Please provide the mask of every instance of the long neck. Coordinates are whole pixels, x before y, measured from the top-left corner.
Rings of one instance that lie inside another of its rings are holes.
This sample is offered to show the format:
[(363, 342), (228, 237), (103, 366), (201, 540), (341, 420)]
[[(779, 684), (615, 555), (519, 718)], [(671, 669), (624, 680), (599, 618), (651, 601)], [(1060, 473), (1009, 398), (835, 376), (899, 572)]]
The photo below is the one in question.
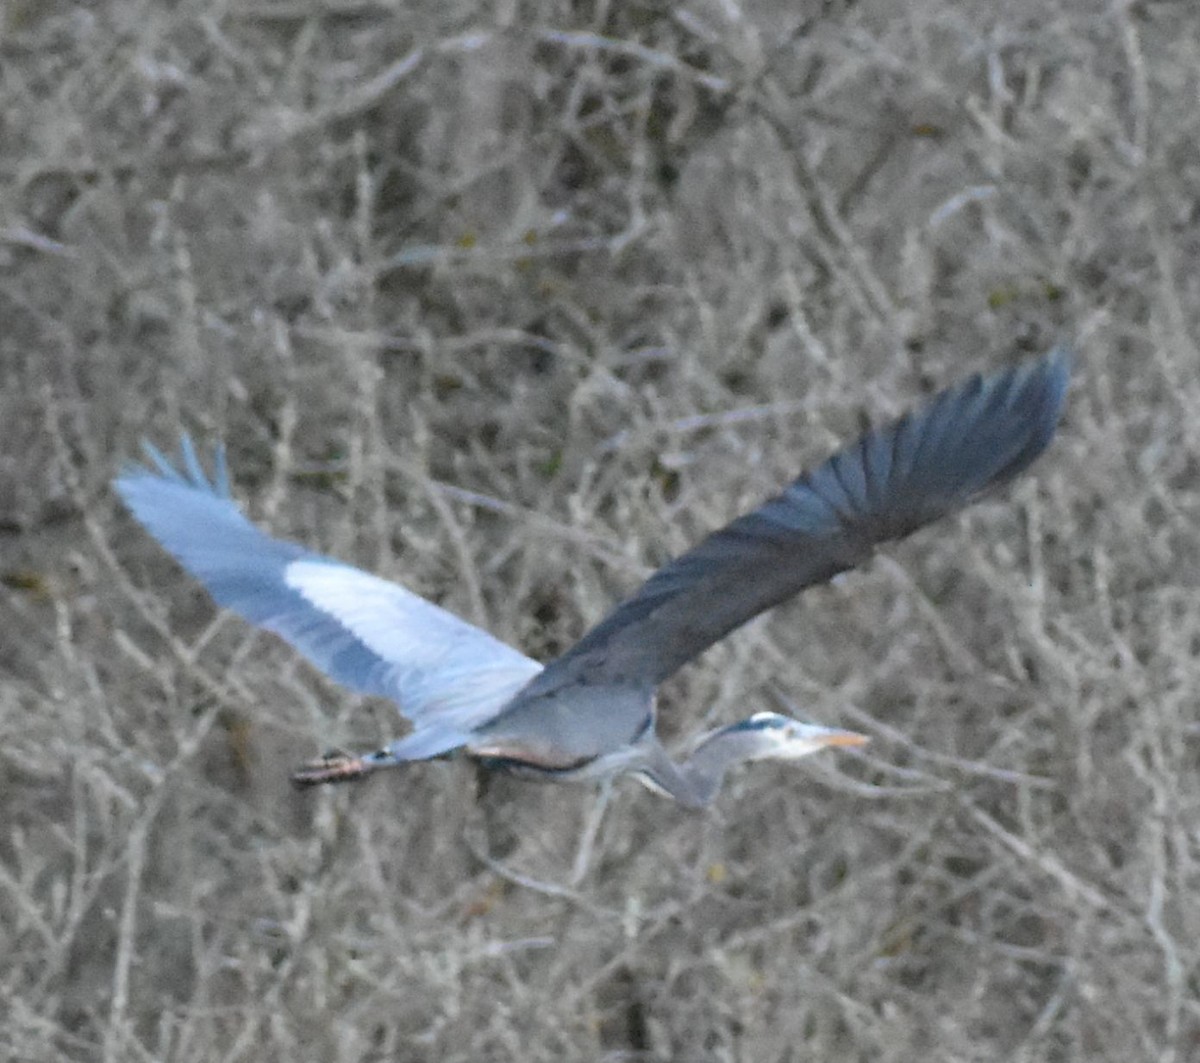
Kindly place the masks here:
[(702, 740), (687, 759), (680, 764), (680, 770), (702, 803), (707, 804), (719, 790), (728, 768), (751, 758), (762, 749), (762, 736), (753, 730), (747, 730), (735, 724), (715, 731)]

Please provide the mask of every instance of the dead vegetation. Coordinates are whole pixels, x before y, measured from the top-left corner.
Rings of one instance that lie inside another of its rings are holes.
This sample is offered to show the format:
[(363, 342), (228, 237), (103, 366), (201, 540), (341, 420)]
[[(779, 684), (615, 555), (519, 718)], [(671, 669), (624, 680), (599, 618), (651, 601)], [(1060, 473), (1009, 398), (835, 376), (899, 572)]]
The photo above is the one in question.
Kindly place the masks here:
[[(0, 1054), (15, 1060), (1077, 1060), (1193, 1060), (1200, 1051), (1200, 724), (1198, 235), (1200, 27), (1188, 2), (853, 3), (503, 4), (283, 1), (254, 4), (10, 0), (0, 14), (0, 970)], [(336, 793), (296, 795), (286, 772), (314, 752), (394, 733), (391, 710), (354, 702), (269, 639), (220, 614), (118, 508), (107, 484), (141, 438), (227, 440), (240, 498), (271, 529), (401, 581), (538, 656), (552, 656), (661, 560), (776, 487), (843, 438), (967, 372), (1042, 350), (1062, 336), (1080, 350), (1066, 425), (1055, 447), (1020, 485), (847, 579), (757, 622), (686, 671), (669, 689), (663, 729), (677, 737), (789, 696), (810, 717), (875, 733), (868, 755), (742, 772), (707, 819), (681, 812), (628, 784), (617, 788), (580, 881), (571, 869), (594, 794), (494, 783), (481, 795), (467, 766), (437, 763)]]

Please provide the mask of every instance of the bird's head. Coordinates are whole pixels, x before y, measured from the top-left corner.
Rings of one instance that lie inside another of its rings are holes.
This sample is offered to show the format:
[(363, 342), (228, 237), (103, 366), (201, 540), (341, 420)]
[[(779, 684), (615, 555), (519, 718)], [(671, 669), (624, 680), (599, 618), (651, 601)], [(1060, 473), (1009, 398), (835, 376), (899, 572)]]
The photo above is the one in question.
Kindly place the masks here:
[(829, 728), (802, 722), (781, 714), (772, 712), (759, 712), (725, 729), (725, 734), (743, 736), (751, 745), (745, 756), (745, 760), (762, 760), (766, 759), (787, 760), (799, 759), (828, 747), (843, 747), (860, 746), (870, 741), (867, 736), (854, 732)]

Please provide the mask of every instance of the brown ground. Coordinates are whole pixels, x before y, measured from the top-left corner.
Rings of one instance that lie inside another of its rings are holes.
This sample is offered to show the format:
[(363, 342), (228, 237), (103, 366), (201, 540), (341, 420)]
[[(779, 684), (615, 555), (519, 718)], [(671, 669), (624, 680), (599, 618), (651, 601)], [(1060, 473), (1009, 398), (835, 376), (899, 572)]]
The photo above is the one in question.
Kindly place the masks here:
[[(1200, 25), (1191, 0), (952, 0), (655, 4), (476, 3), (7, 0), (0, 11), (0, 1053), (14, 1060), (204, 1061), (713, 1060), (1194, 1060), (1200, 1057), (1200, 683), (1200, 267)], [(543, 658), (566, 646), (656, 563), (772, 490), (840, 440), (966, 373), (1044, 350), (1061, 337), (1080, 351), (1064, 432), (1032, 477), (853, 576), (751, 625), (670, 684), (663, 728), (672, 739), (791, 697), (807, 717), (873, 732), (868, 754), (741, 771), (709, 816), (686, 814), (629, 783), (618, 785), (584, 874), (572, 885), (579, 836), (595, 794), (502, 782), (481, 795), (466, 764), (428, 764), (338, 792), (293, 793), (286, 772), (305, 756), (398, 733), (388, 706), (361, 704), (208, 600), (119, 509), (108, 482), (142, 439), (228, 441), (239, 497), (271, 529), (397, 579)]]

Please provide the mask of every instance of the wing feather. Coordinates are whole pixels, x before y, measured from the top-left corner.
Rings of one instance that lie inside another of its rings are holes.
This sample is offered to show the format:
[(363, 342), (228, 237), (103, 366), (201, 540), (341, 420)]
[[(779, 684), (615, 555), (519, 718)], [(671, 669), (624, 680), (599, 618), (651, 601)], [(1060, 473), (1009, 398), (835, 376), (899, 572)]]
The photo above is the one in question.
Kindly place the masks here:
[(792, 483), (780, 494), (715, 533), (661, 569), (529, 685), (527, 696), (579, 682), (657, 684), (725, 635), (764, 610), (867, 559), (876, 545), (908, 535), (919, 527), (961, 507), (1023, 471), (1051, 441), (1062, 410), (1070, 372), (1070, 355), (1059, 347), (1045, 357), (987, 377), (976, 376), (939, 394), (927, 407), (865, 435)]
[(231, 498), (223, 450), (217, 449), (213, 479), (207, 477), (190, 439), (184, 435), (181, 446), (182, 472), (150, 444), (145, 447), (152, 468), (130, 466), (115, 482), (116, 489), (134, 516), (189, 573), (201, 582), (219, 604), (283, 638), (333, 679), (359, 692), (391, 698), (418, 729), (435, 726), (450, 731), (467, 730), (493, 716), (542, 666), (471, 624), (402, 587), (294, 544), (267, 536), (247, 520)]

